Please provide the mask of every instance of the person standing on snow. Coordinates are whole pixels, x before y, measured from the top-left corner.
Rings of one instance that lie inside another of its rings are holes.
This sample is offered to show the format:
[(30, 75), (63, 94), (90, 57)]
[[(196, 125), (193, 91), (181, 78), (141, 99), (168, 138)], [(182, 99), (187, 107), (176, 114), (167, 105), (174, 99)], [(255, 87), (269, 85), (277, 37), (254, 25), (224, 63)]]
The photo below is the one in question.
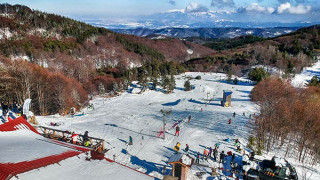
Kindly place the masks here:
[(217, 160), (218, 150), (216, 145), (213, 151), (213, 155), (214, 159), (215, 162)]
[(223, 150), (220, 155), (220, 159), (219, 163), (223, 163), (224, 161), (225, 155)]
[(212, 148), (211, 146), (209, 149), (208, 156), (211, 161)]
[(204, 159), (207, 160), (208, 154), (208, 150), (206, 149), (204, 149), (203, 156)]
[(186, 144), (186, 146), (185, 151), (188, 152), (189, 148), (188, 144)]
[(191, 115), (189, 115), (188, 118), (188, 123), (190, 123), (191, 119)]
[(228, 124), (231, 124), (232, 121), (231, 118), (228, 120)]
[(199, 164), (200, 158), (200, 152), (197, 152), (196, 161), (196, 162), (194, 163)]
[(129, 141), (128, 145), (133, 145), (133, 139), (130, 135), (129, 137)]
[(176, 128), (175, 136), (179, 136), (180, 127), (177, 125)]
[(83, 146), (89, 144), (87, 143), (89, 140), (88, 131), (85, 131), (85, 133), (83, 137)]
[(75, 134), (73, 131), (72, 133), (72, 137), (71, 135), (72, 141), (73, 144), (77, 144), (78, 134)]

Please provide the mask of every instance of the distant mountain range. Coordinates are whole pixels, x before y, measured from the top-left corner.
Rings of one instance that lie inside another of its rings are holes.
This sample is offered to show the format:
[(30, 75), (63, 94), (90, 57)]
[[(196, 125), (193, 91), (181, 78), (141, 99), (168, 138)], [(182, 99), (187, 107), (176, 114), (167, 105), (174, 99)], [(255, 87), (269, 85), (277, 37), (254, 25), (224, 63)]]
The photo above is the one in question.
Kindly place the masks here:
[[(98, 17), (91, 17), (90, 19), (83, 17), (79, 17), (75, 18), (78, 19), (94, 26), (107, 28), (108, 29), (135, 29), (139, 28), (156, 29), (179, 28), (190, 28), (194, 29), (201, 28), (263, 28), (286, 27), (306, 27), (317, 24), (320, 24), (320, 21), (306, 21), (304, 16), (299, 17), (293, 22), (285, 22), (280, 19), (276, 19), (279, 17), (272, 15), (262, 16), (258, 14), (251, 14), (223, 11), (194, 12), (190, 12), (186, 10), (180, 9), (182, 10), (177, 10), (172, 10), (165, 12), (148, 15), (132, 17), (123, 19), (119, 18), (111, 18), (105, 19)], [(259, 21), (255, 21), (258, 17)]]
[(211, 38), (233, 38), (241, 36), (252, 35), (262, 37), (273, 37), (294, 32), (300, 28), (298, 27), (276, 27), (274, 28), (174, 28), (152, 29), (145, 28), (129, 29), (113, 29), (112, 31), (119, 33), (128, 34), (156, 39), (167, 38), (165, 37), (184, 38), (192, 37)]

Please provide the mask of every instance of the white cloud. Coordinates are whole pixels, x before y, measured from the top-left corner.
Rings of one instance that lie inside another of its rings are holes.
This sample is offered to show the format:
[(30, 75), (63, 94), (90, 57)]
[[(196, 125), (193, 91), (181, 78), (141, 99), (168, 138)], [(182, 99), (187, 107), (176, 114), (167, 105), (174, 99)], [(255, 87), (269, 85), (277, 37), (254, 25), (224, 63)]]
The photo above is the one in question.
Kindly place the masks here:
[(282, 4), (278, 7), (277, 12), (280, 14), (287, 10), (291, 8), (291, 5), (288, 1), (287, 3)]
[(195, 2), (191, 2), (186, 8), (185, 12), (189, 13), (196, 12), (208, 12), (209, 9), (205, 6), (197, 3)]
[(239, 8), (238, 11), (238, 12), (243, 13), (248, 12), (252, 12), (267, 13), (271, 14), (272, 13), (276, 10), (275, 9), (271, 7), (265, 7), (260, 5), (256, 3), (252, 3), (252, 4), (246, 7)]
[(234, 7), (235, 5), (234, 1), (232, 0), (212, 0), (211, 2), (211, 6), (214, 7)]
[(277, 9), (277, 13), (279, 14), (286, 13), (286, 12), (292, 14), (305, 14), (311, 11), (312, 7), (307, 5), (307, 6), (300, 4), (297, 6), (293, 6), (288, 2), (285, 3), (280, 5)]
[(293, 14), (305, 14), (311, 11), (312, 7), (310, 6), (306, 6), (299, 4), (301, 5), (299, 5), (295, 7), (291, 7), (289, 10), (290, 13)]

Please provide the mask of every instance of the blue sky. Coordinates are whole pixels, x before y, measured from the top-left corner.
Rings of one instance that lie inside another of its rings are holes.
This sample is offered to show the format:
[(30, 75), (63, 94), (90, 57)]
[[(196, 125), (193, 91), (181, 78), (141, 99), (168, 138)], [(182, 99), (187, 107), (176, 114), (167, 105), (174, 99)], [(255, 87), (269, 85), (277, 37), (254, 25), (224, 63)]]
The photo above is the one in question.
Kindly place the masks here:
[(67, 16), (81, 20), (90, 18), (109, 19), (117, 18), (118, 19), (129, 19), (133, 17), (146, 17), (155, 14), (168, 11), (168, 10), (179, 9), (183, 11), (183, 13), (199, 13), (223, 11), (226, 15), (215, 16), (215, 18), (222, 18), (234, 21), (237, 21), (238, 17), (250, 21), (286, 21), (290, 22), (303, 20), (312, 22), (317, 21), (319, 22), (320, 10), (320, 0), (4, 0), (0, 0), (1, 3), (18, 4), (26, 5), (34, 9)]

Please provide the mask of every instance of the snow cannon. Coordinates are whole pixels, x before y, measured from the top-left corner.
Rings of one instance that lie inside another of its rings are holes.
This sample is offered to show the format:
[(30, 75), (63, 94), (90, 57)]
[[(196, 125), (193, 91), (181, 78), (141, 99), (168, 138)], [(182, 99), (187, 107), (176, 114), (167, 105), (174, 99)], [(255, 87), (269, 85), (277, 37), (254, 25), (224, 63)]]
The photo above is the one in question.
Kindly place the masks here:
[(179, 142), (175, 145), (177, 146), (174, 146), (174, 150), (178, 152), (180, 149), (181, 144)]

